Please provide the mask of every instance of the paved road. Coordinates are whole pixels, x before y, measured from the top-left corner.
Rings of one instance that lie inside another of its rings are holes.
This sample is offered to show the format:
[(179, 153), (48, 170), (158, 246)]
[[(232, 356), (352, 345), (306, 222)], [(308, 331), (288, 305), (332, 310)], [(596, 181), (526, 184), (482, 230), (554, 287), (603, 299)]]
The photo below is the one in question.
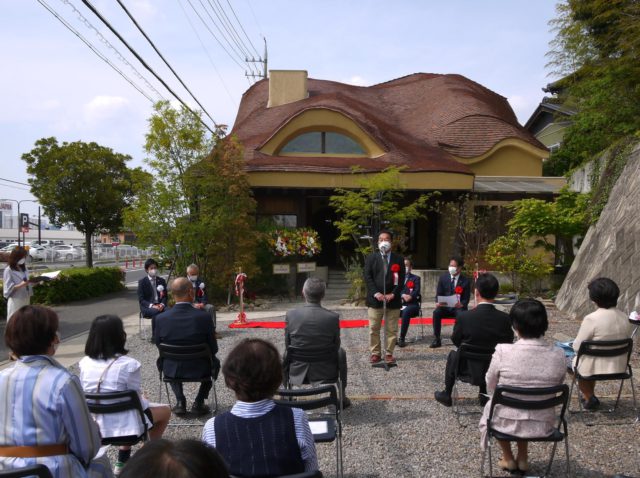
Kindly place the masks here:
[[(138, 313), (138, 305), (136, 287), (138, 279), (144, 275), (144, 269), (126, 271), (126, 278), (127, 290), (92, 299), (74, 302), (54, 307), (52, 308), (58, 313), (60, 320), (59, 331), (63, 339), (70, 337), (88, 330), (92, 321), (96, 316), (104, 314), (114, 314), (121, 317)], [(0, 362), (8, 360), (8, 353), (4, 340), (0, 340)], [(2, 320), (0, 324), (0, 334), (4, 335), (6, 321)]]

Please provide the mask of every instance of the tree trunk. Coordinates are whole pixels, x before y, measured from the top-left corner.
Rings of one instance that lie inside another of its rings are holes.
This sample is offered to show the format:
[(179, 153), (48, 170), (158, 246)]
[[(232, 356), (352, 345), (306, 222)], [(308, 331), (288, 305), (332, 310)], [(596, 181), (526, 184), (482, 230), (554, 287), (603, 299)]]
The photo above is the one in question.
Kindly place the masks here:
[(86, 261), (86, 265), (89, 269), (93, 267), (92, 248), (92, 239), (93, 233), (89, 231), (86, 231), (85, 234)]

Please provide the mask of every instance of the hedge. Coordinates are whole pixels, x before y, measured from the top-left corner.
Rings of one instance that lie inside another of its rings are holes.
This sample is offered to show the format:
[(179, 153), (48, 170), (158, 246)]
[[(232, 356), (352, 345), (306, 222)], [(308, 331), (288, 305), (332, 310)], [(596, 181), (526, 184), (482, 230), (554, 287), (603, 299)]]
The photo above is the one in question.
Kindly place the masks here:
[[(31, 303), (48, 305), (59, 304), (97, 297), (124, 289), (124, 272), (118, 267), (99, 267), (97, 268), (74, 268), (64, 269), (56, 279), (48, 282), (44, 282), (34, 288), (34, 294), (31, 299)], [(6, 317), (6, 298), (0, 297), (0, 316)], [(31, 273), (32, 278), (38, 273)]]

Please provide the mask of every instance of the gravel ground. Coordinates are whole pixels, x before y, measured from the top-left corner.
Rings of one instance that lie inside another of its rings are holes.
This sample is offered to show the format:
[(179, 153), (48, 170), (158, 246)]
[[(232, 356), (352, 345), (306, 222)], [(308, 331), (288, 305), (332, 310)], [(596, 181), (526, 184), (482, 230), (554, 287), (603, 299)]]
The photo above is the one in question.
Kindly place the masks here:
[[(480, 415), (463, 416), (463, 426), (458, 425), (451, 409), (438, 404), (433, 398), (434, 391), (442, 389), (446, 356), (452, 346), (448, 345), (436, 350), (429, 349), (431, 326), (424, 326), (426, 338), (403, 349), (395, 348), (399, 366), (388, 371), (371, 367), (368, 361), (368, 328), (342, 329), (342, 343), (347, 352), (349, 371), (347, 392), (354, 405), (344, 412), (343, 448), (345, 477), (354, 478), (393, 477), (457, 477), (478, 476), (481, 459), (477, 423)], [(597, 422), (597, 426), (587, 426), (578, 415), (569, 415), (570, 462), (575, 477), (606, 477), (617, 473), (640, 477), (640, 456), (637, 445), (640, 425), (636, 423), (631, 401), (631, 388), (626, 383), (621, 404), (615, 414), (590, 413), (587, 420)], [(128, 340), (130, 355), (143, 362), (143, 383), (150, 399), (157, 401), (159, 387), (155, 364), (157, 349), (136, 335)], [(283, 350), (283, 331), (279, 329), (228, 329), (225, 324), (218, 324), (223, 337), (219, 342), (219, 359), (224, 360), (229, 350), (242, 338), (254, 336), (270, 340)], [(580, 321), (565, 317), (549, 304), (550, 322), (549, 339), (566, 340), (576, 335)], [(174, 417), (164, 437), (173, 439), (199, 436), (206, 418), (186, 420)], [(321, 469), (325, 477), (335, 476), (335, 444), (318, 444), (317, 448)], [(530, 450), (531, 476), (541, 474), (549, 456), (550, 446), (545, 444), (532, 444)], [(217, 382), (219, 412), (228, 410), (234, 404), (234, 398), (221, 379)], [(596, 392), (603, 402), (611, 402), (617, 391), (615, 383), (599, 383)], [(552, 476), (566, 476), (564, 447), (559, 447), (552, 471)], [(469, 399), (467, 405), (470, 410), (480, 410), (475, 400), (477, 388), (462, 385), (461, 394)], [(344, 319), (367, 317), (364, 309), (339, 310)], [(197, 389), (197, 384), (187, 384), (185, 388), (189, 407)], [(640, 371), (639, 352), (633, 352), (632, 366)], [(411, 325), (409, 338), (420, 334), (420, 326)], [(494, 457), (494, 476), (509, 476), (507, 472), (496, 469)], [(443, 327), (444, 339), (451, 333), (451, 327)], [(188, 422), (197, 426), (178, 426)], [(428, 317), (431, 311), (423, 310)], [(578, 407), (574, 398), (573, 407)]]

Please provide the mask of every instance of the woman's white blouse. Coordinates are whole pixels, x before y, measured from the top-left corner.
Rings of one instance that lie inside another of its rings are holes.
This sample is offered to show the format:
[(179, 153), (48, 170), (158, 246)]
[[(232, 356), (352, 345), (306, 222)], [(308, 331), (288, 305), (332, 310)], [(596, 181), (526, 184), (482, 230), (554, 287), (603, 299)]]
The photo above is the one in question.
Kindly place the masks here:
[[(107, 372), (100, 387), (100, 393), (128, 390), (137, 390), (143, 409), (149, 408), (149, 402), (141, 394), (141, 364), (136, 360), (125, 355), (120, 355)], [(143, 427), (136, 411), (129, 411), (120, 413), (94, 416), (99, 426), (102, 437), (107, 437), (133, 435), (138, 435), (142, 433)], [(85, 356), (79, 363), (81, 384), (84, 391), (90, 393), (96, 393), (98, 389), (98, 383), (105, 369), (114, 359), (98, 360)]]

